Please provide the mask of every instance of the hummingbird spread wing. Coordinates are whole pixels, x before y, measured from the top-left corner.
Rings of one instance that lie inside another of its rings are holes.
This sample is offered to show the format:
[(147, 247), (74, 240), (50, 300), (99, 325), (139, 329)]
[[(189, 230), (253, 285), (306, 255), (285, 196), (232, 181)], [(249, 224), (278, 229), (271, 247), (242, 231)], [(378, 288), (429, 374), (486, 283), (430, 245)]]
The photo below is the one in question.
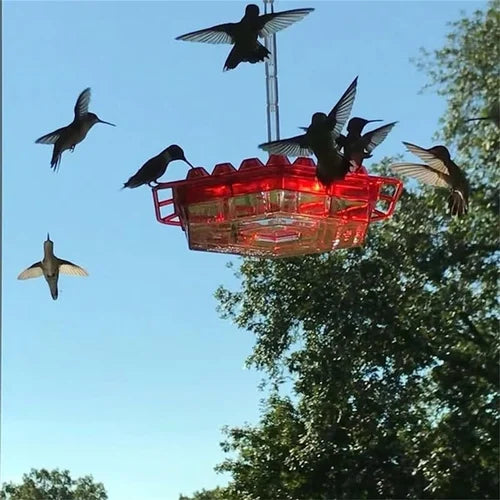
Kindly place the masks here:
[(442, 161), (432, 153), (425, 149), (413, 144), (403, 141), (403, 143), (407, 148), (411, 152), (417, 156), (428, 165), (435, 170), (447, 175), (449, 174), (448, 169)]
[(428, 165), (411, 163), (395, 163), (390, 166), (391, 170), (401, 175), (408, 175), (416, 179), (425, 184), (440, 187), (449, 187), (449, 183), (447, 181), (448, 175), (434, 169)]
[(355, 97), (357, 88), (357, 81), (358, 77), (356, 77), (328, 115), (328, 119), (334, 126), (333, 131), (335, 138), (339, 135), (351, 112)]
[(81, 92), (76, 102), (74, 109), (75, 119), (80, 119), (88, 113), (88, 107), (90, 102), (91, 94), (91, 88), (87, 88)]
[(216, 44), (230, 44), (234, 43), (234, 34), (236, 23), (225, 23), (208, 28), (191, 32), (177, 37), (174, 39), (178, 40), (207, 43)]
[(313, 151), (311, 150), (305, 134), (286, 139), (268, 142), (259, 145), (260, 148), (272, 154), (290, 156), (294, 157), (309, 156), (313, 154)]
[(63, 128), (58, 129), (39, 138), (35, 141), (35, 143), (44, 144), (54, 144), (58, 141), (61, 136), (61, 135), (66, 129), (66, 127), (61, 127)]
[(17, 278), (18, 280), (22, 280), (40, 277), (43, 275), (43, 271), (42, 267), (41, 262), (37, 262), (19, 274)]
[(58, 259), (59, 267), (59, 272), (62, 274), (76, 276), (88, 276), (88, 272), (81, 267), (69, 261), (61, 259)]
[(259, 16), (259, 36), (262, 38), (269, 36), (289, 26), (302, 19), (311, 12), (314, 11), (314, 8), (305, 8), (303, 9), (296, 9), (280, 12), (266, 14)]
[(363, 135), (363, 141), (365, 144), (365, 149), (369, 154), (376, 147), (384, 141), (388, 134), (397, 122), (393, 122), (373, 130)]

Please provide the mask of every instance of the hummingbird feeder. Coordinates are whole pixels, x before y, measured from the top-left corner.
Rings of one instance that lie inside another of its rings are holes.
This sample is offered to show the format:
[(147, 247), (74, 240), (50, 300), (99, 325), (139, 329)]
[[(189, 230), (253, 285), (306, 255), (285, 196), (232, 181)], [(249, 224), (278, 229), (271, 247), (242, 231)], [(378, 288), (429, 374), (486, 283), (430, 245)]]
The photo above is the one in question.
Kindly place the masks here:
[[(237, 170), (229, 162), (216, 165), (211, 175), (202, 167), (191, 169), (185, 180), (162, 183), (152, 189), (157, 221), (166, 225), (179, 226), (185, 231), (190, 249), (259, 257), (287, 257), (326, 252), (336, 249), (355, 247), (363, 244), (370, 224), (391, 217), (402, 190), (402, 182), (398, 179), (368, 175), (364, 167), (326, 188), (316, 178), (314, 161), (309, 158), (298, 158), (292, 163), (284, 156), (271, 155), (265, 166), (258, 158), (245, 159)], [(171, 195), (164, 195), (170, 189)]]
[[(229, 163), (217, 164), (210, 175), (203, 167), (191, 169), (184, 180), (161, 183), (152, 188), (157, 221), (163, 224), (181, 227), (185, 233), (191, 250), (207, 251), (258, 257), (288, 257), (327, 252), (336, 249), (356, 247), (364, 243), (370, 223), (384, 220), (391, 216), (402, 191), (403, 184), (399, 179), (369, 175), (363, 165), (340, 181), (326, 187), (317, 180), (314, 160), (299, 156), (292, 164), (286, 156), (270, 155), (265, 166), (258, 158), (250, 158), (243, 161), (238, 169)], [(279, 120), (276, 45), (275, 34), (265, 38), (265, 45), (272, 55), (266, 62), (267, 118), (268, 141), (279, 139)], [(273, 12), (273, 0), (264, 0), (265, 13)]]

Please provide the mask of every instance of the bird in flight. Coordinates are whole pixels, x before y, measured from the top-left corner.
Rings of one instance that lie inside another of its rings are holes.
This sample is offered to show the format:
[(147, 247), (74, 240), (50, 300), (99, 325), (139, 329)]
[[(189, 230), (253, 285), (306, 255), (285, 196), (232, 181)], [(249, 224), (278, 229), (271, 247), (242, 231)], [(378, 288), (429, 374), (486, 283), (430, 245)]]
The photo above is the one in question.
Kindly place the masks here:
[(230, 44), (234, 45), (226, 60), (223, 71), (234, 69), (242, 62), (248, 62), (252, 64), (263, 61), (271, 55), (268, 49), (258, 41), (258, 37), (265, 38), (283, 29), (300, 20), (314, 10), (313, 8), (296, 9), (260, 15), (259, 7), (254, 4), (247, 4), (245, 14), (238, 23), (226, 23), (195, 31), (176, 37), (176, 40), (199, 42), (215, 44)]
[(53, 250), (53, 241), (50, 240), (49, 234), (47, 234), (47, 239), (44, 243), (44, 256), (42, 260), (35, 263), (19, 274), (18, 279), (23, 280), (40, 277), (43, 275), (49, 286), (50, 292), (53, 300), (57, 300), (58, 296), (58, 283), (59, 273), (75, 276), (88, 276), (87, 271), (81, 267), (69, 261), (61, 259), (55, 256)]
[(468, 212), (469, 197), (469, 184), (463, 172), (451, 158), (448, 149), (442, 145), (438, 145), (428, 149), (423, 148), (407, 142), (403, 142), (407, 149), (422, 160), (425, 164), (407, 163), (394, 163), (390, 168), (395, 172), (404, 175), (408, 175), (426, 184), (438, 187), (449, 188), (450, 192), (448, 199), (448, 206), (451, 215), (460, 217), (464, 215)]
[(61, 156), (64, 151), (69, 149), (73, 152), (76, 145), (84, 140), (91, 127), (97, 123), (102, 123), (114, 126), (114, 124), (101, 120), (96, 114), (88, 112), (88, 108), (91, 95), (91, 89), (87, 88), (82, 91), (77, 100), (74, 109), (74, 120), (69, 125), (58, 129), (39, 138), (35, 142), (39, 144), (49, 144), (54, 145), (51, 163), (51, 167), (54, 171), (58, 170), (61, 160)]
[(341, 131), (351, 112), (357, 89), (357, 76), (327, 116), (324, 112), (317, 112), (312, 115), (310, 127), (299, 127), (305, 130), (304, 134), (281, 140), (273, 141), (259, 145), (260, 148), (272, 154), (290, 156), (308, 156), (314, 154), (317, 159), (316, 173), (319, 181), (327, 186), (334, 181), (343, 179), (348, 172), (351, 165), (349, 161), (339, 152), (336, 140), (340, 135)]
[(347, 135), (340, 134), (336, 141), (337, 145), (342, 149), (345, 157), (348, 161), (353, 161), (358, 167), (362, 165), (363, 160), (372, 156), (371, 152), (386, 138), (388, 134), (397, 122), (393, 122), (375, 129), (362, 135), (363, 128), (369, 123), (383, 121), (381, 120), (368, 120), (358, 117), (353, 117), (349, 122), (347, 126)]

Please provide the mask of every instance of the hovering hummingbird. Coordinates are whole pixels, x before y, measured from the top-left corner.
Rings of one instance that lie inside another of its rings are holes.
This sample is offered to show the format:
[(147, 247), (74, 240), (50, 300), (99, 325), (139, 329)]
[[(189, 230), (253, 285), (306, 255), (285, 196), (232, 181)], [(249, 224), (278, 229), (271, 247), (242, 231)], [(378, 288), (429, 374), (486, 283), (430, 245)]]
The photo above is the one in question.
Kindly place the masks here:
[(51, 168), (57, 171), (60, 165), (62, 153), (69, 148), (73, 152), (76, 145), (84, 140), (91, 127), (97, 123), (102, 123), (114, 126), (114, 124), (99, 119), (96, 114), (88, 112), (88, 108), (91, 95), (91, 89), (87, 88), (82, 91), (77, 100), (74, 109), (75, 116), (73, 122), (67, 126), (56, 130), (37, 139), (34, 143), (43, 144), (53, 144), (54, 146), (51, 162)]
[(40, 277), (43, 275), (48, 283), (53, 300), (58, 299), (58, 283), (59, 273), (76, 276), (88, 276), (87, 271), (72, 262), (60, 259), (53, 254), (53, 244), (48, 233), (47, 239), (44, 243), (44, 255), (43, 260), (34, 264), (19, 274), (17, 279), (22, 280)]
[(356, 93), (358, 76), (356, 77), (327, 116), (324, 112), (317, 112), (313, 114), (309, 127), (299, 127), (307, 133), (286, 139), (273, 141), (259, 145), (260, 148), (272, 154), (290, 156), (308, 156), (314, 153), (317, 159), (316, 175), (322, 184), (328, 185), (337, 180), (343, 179), (349, 170), (350, 164), (349, 160), (340, 154), (335, 141), (339, 136), (342, 129), (350, 114)]
[(151, 187), (154, 187), (150, 184), (155, 181), (158, 185), (157, 179), (164, 174), (170, 162), (176, 160), (181, 160), (187, 163), (191, 168), (195, 168), (185, 157), (184, 151), (177, 145), (171, 145), (154, 157), (150, 159), (140, 168), (136, 174), (129, 178), (129, 180), (125, 183), (121, 189), (127, 188), (135, 188), (145, 184), (147, 184)]
[(449, 209), (452, 216), (464, 216), (468, 211), (469, 187), (468, 182), (464, 174), (461, 170), (451, 159), (449, 151), (445, 146), (439, 145), (426, 149), (420, 147), (403, 141), (408, 150), (418, 156), (426, 164), (404, 163), (398, 163), (391, 165), (391, 169), (395, 172), (413, 177), (422, 182), (433, 186), (450, 188), (451, 190), (448, 200)]
[(341, 134), (336, 140), (338, 146), (343, 149), (344, 156), (349, 160), (355, 161), (356, 165), (361, 166), (363, 160), (372, 157), (371, 153), (387, 136), (390, 131), (397, 122), (393, 122), (373, 130), (361, 136), (361, 134), (365, 126), (369, 123), (383, 121), (381, 120), (368, 120), (358, 117), (353, 117), (349, 122), (347, 126), (347, 136)]
[(488, 111), (488, 115), (484, 117), (470, 118), (465, 120), (465, 122), (476, 121), (486, 120), (490, 120), (495, 123), (499, 128), (500, 126), (500, 104), (499, 100), (496, 100), (490, 107)]
[(269, 50), (258, 41), (258, 37), (264, 38), (281, 30), (300, 20), (314, 10), (313, 8), (296, 9), (274, 13), (260, 15), (259, 7), (254, 4), (247, 4), (243, 18), (237, 23), (225, 23), (189, 33), (176, 37), (176, 40), (221, 44), (225, 43), (234, 45), (224, 65), (224, 71), (236, 68), (242, 62), (248, 62), (252, 64), (262, 61), (270, 55)]

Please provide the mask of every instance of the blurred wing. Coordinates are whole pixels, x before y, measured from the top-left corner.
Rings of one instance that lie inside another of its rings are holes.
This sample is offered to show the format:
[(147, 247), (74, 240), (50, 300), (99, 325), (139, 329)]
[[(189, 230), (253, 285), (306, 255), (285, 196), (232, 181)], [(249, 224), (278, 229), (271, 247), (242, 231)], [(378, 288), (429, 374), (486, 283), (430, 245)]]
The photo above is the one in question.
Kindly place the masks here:
[(328, 115), (328, 119), (331, 121), (335, 121), (335, 125), (333, 131), (335, 137), (339, 135), (351, 112), (355, 97), (357, 88), (357, 81), (358, 77), (356, 77)]
[(259, 16), (259, 37), (264, 38), (284, 29), (302, 19), (311, 12), (314, 11), (314, 8), (306, 8), (302, 9), (296, 9), (275, 13), (266, 14)]
[(403, 141), (403, 143), (407, 148), (411, 152), (417, 156), (428, 165), (434, 169), (447, 175), (449, 174), (448, 170), (443, 162), (433, 154), (425, 149), (413, 144)]
[(215, 44), (233, 44), (234, 23), (227, 23), (218, 25), (205, 29), (192, 32), (176, 37), (177, 40), (208, 43)]
[(18, 280), (22, 280), (40, 277), (44, 274), (42, 269), (41, 262), (37, 262), (19, 274), (17, 278)]
[(291, 157), (310, 156), (314, 152), (310, 149), (305, 135), (301, 135), (286, 139), (260, 144), (258, 147), (272, 154), (278, 155), (293, 156)]
[(35, 141), (35, 143), (44, 144), (55, 144), (59, 139), (62, 133), (65, 129), (65, 127), (63, 127), (45, 135), (39, 138)]
[(59, 272), (62, 274), (76, 276), (88, 276), (87, 271), (71, 262), (59, 258)]
[(392, 171), (401, 175), (408, 175), (416, 179), (425, 184), (440, 187), (450, 187), (446, 180), (447, 175), (435, 170), (427, 165), (410, 163), (395, 163), (390, 166)]
[(82, 91), (77, 100), (74, 109), (75, 119), (80, 119), (88, 113), (88, 107), (90, 102), (91, 94), (91, 88), (87, 88)]
[(388, 134), (397, 122), (394, 122), (378, 128), (365, 134), (363, 137), (363, 141), (365, 144), (365, 148), (368, 153), (372, 152), (374, 148), (378, 146), (386, 138)]

